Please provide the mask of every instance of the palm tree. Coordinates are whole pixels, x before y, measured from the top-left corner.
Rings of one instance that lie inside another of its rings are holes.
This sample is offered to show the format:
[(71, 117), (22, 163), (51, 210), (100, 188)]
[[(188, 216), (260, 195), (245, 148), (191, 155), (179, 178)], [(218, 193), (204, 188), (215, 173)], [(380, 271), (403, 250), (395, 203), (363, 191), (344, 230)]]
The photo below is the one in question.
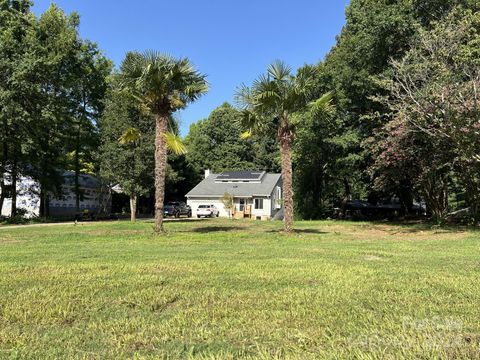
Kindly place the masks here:
[(148, 51), (144, 53), (132, 52), (128, 53), (121, 66), (119, 75), (122, 86), (130, 90), (139, 101), (140, 105), (151, 112), (155, 118), (155, 231), (159, 233), (163, 232), (163, 210), (168, 142), (175, 147), (179, 147), (176, 135), (168, 131), (169, 124), (175, 111), (185, 108), (188, 104), (195, 101), (208, 90), (206, 76), (195, 70), (189, 60), (185, 58), (178, 59), (152, 51)]
[[(185, 146), (182, 142), (178, 134), (178, 129), (172, 117), (170, 120), (170, 128), (174, 128), (173, 131), (170, 131), (165, 134), (166, 140), (167, 149), (174, 153), (178, 155), (186, 154), (187, 151)], [(123, 132), (118, 141), (121, 145), (125, 145), (130, 146), (130, 150), (133, 156), (137, 151), (137, 147), (142, 137), (141, 132), (137, 128), (133, 127), (129, 127)], [(129, 194), (130, 198), (130, 203), (131, 221), (136, 223), (136, 216), (138, 196), (137, 192), (133, 192)]]
[(254, 133), (264, 134), (275, 131), (280, 150), (283, 187), (284, 221), (284, 232), (291, 232), (293, 224), (293, 183), (291, 154), (296, 128), (302, 125), (302, 113), (308, 110), (318, 114), (329, 113), (331, 109), (332, 94), (328, 93), (316, 99), (313, 95), (316, 91), (313, 70), (310, 66), (300, 69), (296, 76), (292, 75), (291, 68), (281, 61), (277, 61), (268, 66), (267, 73), (259, 76), (250, 87), (243, 85), (237, 90), (236, 100), (242, 110), (241, 127), (246, 130), (241, 137), (247, 137)]

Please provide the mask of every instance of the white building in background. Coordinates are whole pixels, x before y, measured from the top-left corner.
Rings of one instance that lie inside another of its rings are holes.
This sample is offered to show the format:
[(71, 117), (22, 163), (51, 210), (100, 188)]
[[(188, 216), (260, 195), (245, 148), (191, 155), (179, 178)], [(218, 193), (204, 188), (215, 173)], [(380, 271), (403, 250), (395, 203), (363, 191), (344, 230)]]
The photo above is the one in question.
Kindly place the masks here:
[[(63, 173), (64, 183), (62, 186), (62, 195), (54, 198), (51, 197), (49, 203), (49, 210), (50, 216), (57, 217), (65, 217), (74, 216), (76, 212), (75, 179), (75, 175), (72, 171)], [(27, 217), (35, 217), (40, 215), (40, 189), (39, 184), (29, 177), (20, 177), (17, 182), (17, 209), (25, 209), (27, 212)], [(94, 212), (98, 212), (101, 208), (104, 194), (102, 192), (100, 181), (95, 177), (91, 175), (81, 174), (79, 180), (80, 190), (82, 194), (80, 201), (80, 211), (87, 210)], [(6, 198), (1, 211), (1, 216), (10, 216), (12, 198)]]
[(205, 179), (202, 181), (186, 195), (187, 199), (187, 204), (191, 207), (193, 216), (195, 216), (198, 205), (214, 205), (219, 211), (219, 215), (225, 217), (230, 216), (221, 199), (227, 193), (233, 196), (236, 215), (249, 218), (263, 220), (272, 218), (282, 207), (282, 183), (281, 174), (267, 173), (264, 171), (242, 171), (224, 172), (220, 174), (212, 174), (209, 170), (205, 170)]
[[(33, 217), (38, 216), (39, 212), (40, 200), (39, 196), (35, 195), (39, 193), (40, 190), (38, 184), (32, 179), (28, 177), (20, 177), (17, 181), (17, 200), (16, 198), (17, 209), (25, 209), (27, 212), (26, 217)], [(11, 212), (12, 200), (10, 196), (4, 199), (3, 206), (0, 213), (1, 216), (10, 216)], [(9, 185), (9, 179), (6, 175), (6, 184)], [(1, 188), (0, 193), (1, 195)]]

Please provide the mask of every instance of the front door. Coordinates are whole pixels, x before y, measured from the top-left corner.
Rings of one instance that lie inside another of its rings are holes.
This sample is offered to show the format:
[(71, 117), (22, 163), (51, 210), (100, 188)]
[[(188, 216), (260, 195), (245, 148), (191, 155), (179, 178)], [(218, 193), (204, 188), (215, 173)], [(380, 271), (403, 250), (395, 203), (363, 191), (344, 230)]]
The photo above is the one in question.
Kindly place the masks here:
[(246, 199), (242, 198), (240, 198), (239, 201), (238, 207), (239, 211), (244, 211), (245, 209), (246, 203), (247, 203)]

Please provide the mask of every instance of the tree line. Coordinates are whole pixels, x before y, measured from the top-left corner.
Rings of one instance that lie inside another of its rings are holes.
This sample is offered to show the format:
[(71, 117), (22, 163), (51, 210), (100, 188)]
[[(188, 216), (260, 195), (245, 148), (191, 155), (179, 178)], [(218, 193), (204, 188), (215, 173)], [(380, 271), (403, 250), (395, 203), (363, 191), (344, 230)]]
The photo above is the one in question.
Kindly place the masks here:
[[(77, 177), (84, 172), (95, 174), (107, 185), (119, 184), (129, 197), (134, 217), (138, 196), (154, 194), (157, 231), (161, 232), (164, 197), (182, 199), (185, 193), (198, 182), (207, 168), (215, 172), (244, 169), (259, 169), (282, 173), (285, 187), (285, 230), (291, 230), (294, 210), (299, 218), (313, 219), (331, 216), (335, 208), (351, 199), (366, 199), (375, 204), (381, 199), (398, 198), (404, 215), (411, 212), (414, 201), (424, 201), (431, 217), (440, 222), (455, 208), (467, 208), (469, 222), (477, 222), (480, 217), (480, 123), (478, 99), (480, 84), (480, 6), (476, 0), (352, 0), (346, 11), (346, 23), (333, 48), (321, 62), (304, 66), (295, 71), (280, 61), (275, 62), (249, 86), (239, 84), (234, 104), (225, 103), (213, 111), (208, 118), (192, 124), (186, 139), (180, 139), (174, 114), (207, 91), (206, 77), (191, 66), (189, 59), (176, 59), (154, 52), (128, 53), (118, 69), (102, 54), (97, 45), (78, 36), (79, 17), (75, 13), (68, 15), (54, 5), (38, 17), (31, 12), (31, 2), (26, 0), (0, 0), (0, 207), (8, 194), (15, 200), (15, 183), (20, 176), (30, 176), (38, 182), (42, 216), (48, 216), (49, 196), (61, 196), (62, 172), (69, 169), (76, 174), (75, 190), (77, 209), (82, 196)], [(16, 212), (14, 200), (11, 214)]]
[(31, 11), (31, 2), (24, 0), (0, 0), (0, 7), (0, 163), (0, 209), (6, 196), (12, 197), (12, 216), (16, 216), (16, 185), (20, 176), (29, 176), (39, 183), (38, 189), (32, 189), (41, 199), (40, 210), (41, 216), (48, 216), (48, 202), (50, 196), (60, 195), (63, 169), (75, 172), (75, 191), (77, 208), (82, 196), (78, 180), (81, 172), (94, 172), (93, 155), (98, 143), (96, 123), (104, 108), (103, 101), (108, 84), (107, 78), (111, 72), (112, 64), (100, 51), (95, 43), (80, 38), (78, 34), (79, 18), (77, 14), (65, 15), (63, 11), (54, 5), (37, 18)]

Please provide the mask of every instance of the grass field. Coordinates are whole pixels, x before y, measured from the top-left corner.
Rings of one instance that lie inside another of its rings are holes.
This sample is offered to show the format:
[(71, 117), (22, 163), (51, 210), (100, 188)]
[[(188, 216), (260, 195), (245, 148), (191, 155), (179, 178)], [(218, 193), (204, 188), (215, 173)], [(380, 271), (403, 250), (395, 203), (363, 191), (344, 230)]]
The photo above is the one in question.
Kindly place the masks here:
[(162, 359), (192, 358), (199, 359), (284, 359), (439, 359), (480, 359), (480, 232), (458, 230), (431, 230), (422, 226), (399, 226), (384, 224), (337, 222), (297, 222), (298, 233), (290, 235), (280, 234), (281, 223), (218, 220), (172, 222), (167, 224), (168, 235), (160, 237), (153, 236), (152, 223), (140, 222), (133, 225), (127, 222), (0, 229), (0, 359)]

